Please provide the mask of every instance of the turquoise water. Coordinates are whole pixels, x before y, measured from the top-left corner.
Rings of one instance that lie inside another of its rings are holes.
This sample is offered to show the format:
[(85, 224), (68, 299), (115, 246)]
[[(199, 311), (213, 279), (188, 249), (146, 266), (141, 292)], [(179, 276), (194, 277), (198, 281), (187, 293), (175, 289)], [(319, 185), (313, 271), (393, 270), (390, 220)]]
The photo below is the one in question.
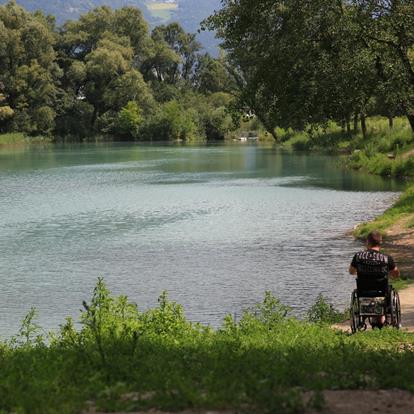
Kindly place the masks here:
[(321, 292), (339, 307), (347, 305), (353, 281), (346, 271), (352, 255), (360, 245), (344, 234), (359, 222), (369, 219), (382, 212), (403, 188), (399, 183), (341, 169), (338, 157), (284, 153), (274, 148), (253, 145), (179, 146), (109, 144), (105, 145), (82, 145), (9, 150), (0, 151), (0, 335), (7, 336), (17, 332), (20, 321), (32, 305), (39, 309), (39, 323), (46, 329), (56, 328), (69, 315), (77, 316), (83, 300), (88, 300), (97, 278), (103, 276), (113, 292), (126, 294), (143, 309), (156, 304), (158, 295), (168, 289), (171, 298), (184, 305), (187, 316), (192, 320), (217, 326), (228, 312), (239, 316), (242, 309), (261, 300), (266, 290), (270, 290), (300, 316)]

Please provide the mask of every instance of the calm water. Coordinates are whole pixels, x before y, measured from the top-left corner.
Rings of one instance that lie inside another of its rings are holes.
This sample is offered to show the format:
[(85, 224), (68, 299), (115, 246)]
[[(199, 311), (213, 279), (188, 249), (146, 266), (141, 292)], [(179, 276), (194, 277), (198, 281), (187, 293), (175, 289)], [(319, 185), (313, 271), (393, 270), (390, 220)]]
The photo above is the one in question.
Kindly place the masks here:
[(40, 311), (40, 324), (48, 329), (57, 327), (69, 315), (77, 316), (83, 299), (88, 299), (98, 276), (103, 276), (114, 293), (125, 293), (143, 309), (155, 305), (161, 290), (168, 290), (171, 298), (183, 304), (189, 319), (218, 326), (227, 312), (239, 315), (242, 309), (261, 300), (265, 290), (270, 290), (299, 314), (306, 310), (321, 291), (341, 308), (347, 304), (353, 282), (346, 270), (353, 252), (360, 246), (344, 233), (359, 222), (371, 218), (384, 210), (402, 188), (398, 183), (342, 170), (336, 157), (283, 153), (273, 148), (237, 145), (200, 147), (113, 145), (89, 145), (0, 151), (0, 335), (5, 336), (16, 333), (21, 319), (33, 305)]

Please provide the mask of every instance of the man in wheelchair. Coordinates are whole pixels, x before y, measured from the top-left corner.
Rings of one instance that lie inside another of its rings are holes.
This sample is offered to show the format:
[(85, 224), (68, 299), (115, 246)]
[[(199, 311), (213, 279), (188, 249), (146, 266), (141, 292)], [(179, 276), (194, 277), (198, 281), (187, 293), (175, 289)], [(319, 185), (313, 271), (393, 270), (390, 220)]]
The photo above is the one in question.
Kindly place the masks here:
[(351, 302), (351, 324), (352, 332), (367, 329), (366, 321), (368, 320), (372, 327), (376, 327), (381, 328), (386, 325), (390, 325), (399, 328), (401, 320), (400, 304), (398, 294), (389, 283), (389, 276), (393, 279), (400, 277), (400, 272), (391, 256), (384, 254), (380, 252), (382, 237), (378, 231), (373, 231), (368, 236), (366, 244), (367, 249), (355, 254), (349, 269), (350, 275), (357, 275), (357, 289), (353, 291)]

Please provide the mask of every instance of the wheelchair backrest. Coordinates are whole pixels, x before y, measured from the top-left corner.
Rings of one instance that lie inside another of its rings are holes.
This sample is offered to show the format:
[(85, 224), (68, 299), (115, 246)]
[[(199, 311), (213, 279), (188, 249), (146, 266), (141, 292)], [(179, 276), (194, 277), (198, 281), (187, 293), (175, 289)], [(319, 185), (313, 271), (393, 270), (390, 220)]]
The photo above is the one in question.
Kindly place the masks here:
[(359, 297), (383, 297), (387, 296), (389, 288), (388, 278), (384, 278), (382, 276), (378, 278), (372, 277), (358, 277), (356, 281), (357, 283), (357, 291)]

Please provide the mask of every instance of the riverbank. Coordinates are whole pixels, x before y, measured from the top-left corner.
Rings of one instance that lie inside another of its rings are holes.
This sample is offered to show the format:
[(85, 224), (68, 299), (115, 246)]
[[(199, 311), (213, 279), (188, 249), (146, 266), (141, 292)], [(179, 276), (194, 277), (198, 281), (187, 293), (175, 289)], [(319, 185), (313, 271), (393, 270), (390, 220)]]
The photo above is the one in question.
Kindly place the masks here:
[(363, 223), (356, 228), (354, 232), (355, 237), (361, 239), (365, 239), (369, 232), (376, 229), (382, 232), (385, 237), (384, 248), (388, 253), (394, 256), (401, 269), (403, 278), (410, 279), (414, 279), (414, 184), (407, 188), (396, 202), (380, 216), (370, 222)]
[(159, 299), (159, 306), (142, 313), (124, 297), (114, 298), (100, 280), (90, 302), (85, 304), (80, 319), (80, 330), (75, 329), (74, 321), (68, 319), (58, 332), (45, 336), (36, 324), (33, 311), (26, 318), (17, 337), (0, 345), (0, 411), (30, 413), (127, 412), (157, 409), (161, 411), (206, 410), (240, 411), (263, 413), (274, 412), (290, 414), (318, 409), (330, 404), (331, 398), (324, 390), (347, 390), (398, 389), (414, 392), (413, 362), (414, 335), (391, 329), (352, 335), (335, 331), (322, 321), (312, 323), (289, 317), (288, 309), (268, 293), (262, 303), (245, 312), (240, 320), (236, 321), (230, 316), (226, 317), (221, 327), (216, 330), (187, 321), (181, 306), (169, 301), (164, 293)]
[(17, 146), (22, 146), (34, 144), (49, 144), (53, 142), (52, 138), (44, 136), (29, 137), (22, 133), (7, 133), (5, 134), (0, 134), (0, 148), (10, 147)]
[(282, 148), (305, 151), (325, 151), (347, 155), (344, 164), (346, 168), (365, 171), (371, 174), (380, 175), (385, 177), (410, 178), (414, 177), (414, 135), (408, 122), (405, 118), (400, 117), (393, 120), (393, 124), (391, 129), (387, 118), (380, 117), (372, 117), (367, 119), (367, 132), (365, 137), (358, 129), (346, 132), (334, 123), (330, 123), (326, 128), (314, 130), (309, 133), (303, 132), (297, 133), (293, 131), (279, 131)]

